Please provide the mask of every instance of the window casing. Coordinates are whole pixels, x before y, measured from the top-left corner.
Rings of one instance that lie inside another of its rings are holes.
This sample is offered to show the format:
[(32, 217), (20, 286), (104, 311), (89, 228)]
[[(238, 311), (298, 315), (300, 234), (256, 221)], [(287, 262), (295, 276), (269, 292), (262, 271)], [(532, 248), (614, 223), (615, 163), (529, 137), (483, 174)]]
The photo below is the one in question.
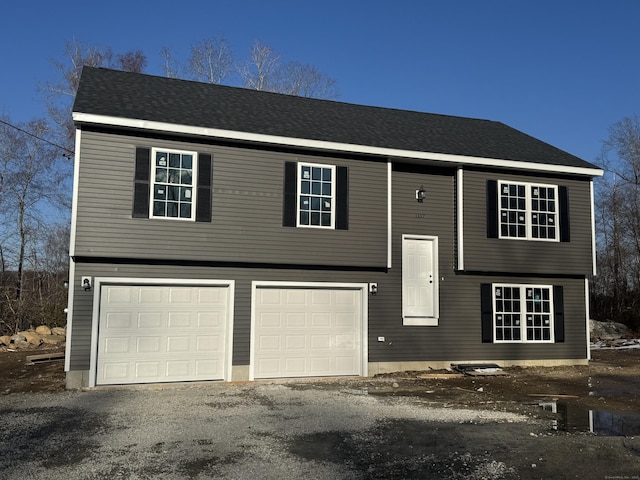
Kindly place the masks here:
[(302, 227), (335, 229), (336, 166), (318, 164), (298, 163), (298, 180), (297, 191), (299, 192), (297, 200), (297, 226)]
[(494, 338), (496, 343), (518, 343), (522, 342), (531, 343), (554, 343), (554, 309), (553, 286), (545, 285), (493, 284), (492, 288), (493, 296), (493, 318)]
[(151, 156), (150, 218), (167, 218), (179, 220), (195, 220), (196, 216), (197, 156), (196, 152), (165, 149), (153, 148)]
[(560, 228), (558, 224), (559, 210), (558, 186), (554, 185), (499, 181), (498, 186), (499, 208), (499, 238), (548, 241), (559, 241)]

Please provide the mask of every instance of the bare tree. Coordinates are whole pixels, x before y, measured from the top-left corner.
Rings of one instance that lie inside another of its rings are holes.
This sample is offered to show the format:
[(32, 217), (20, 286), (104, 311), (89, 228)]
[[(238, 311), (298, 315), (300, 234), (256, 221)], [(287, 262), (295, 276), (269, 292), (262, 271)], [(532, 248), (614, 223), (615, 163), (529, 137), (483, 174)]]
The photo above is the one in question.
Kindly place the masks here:
[(84, 66), (113, 68), (140, 73), (146, 68), (147, 61), (145, 55), (140, 51), (130, 51), (123, 54), (115, 55), (109, 47), (91, 46), (74, 39), (66, 43), (64, 56), (63, 60), (54, 60), (53, 64), (60, 76), (59, 82), (51, 83), (46, 83), (40, 86), (40, 90), (44, 93), (46, 106), (50, 117), (58, 128), (56, 141), (70, 151), (74, 149), (75, 129), (71, 113), (73, 102), (79, 85), (81, 73)]
[(638, 116), (624, 118), (610, 127), (608, 138), (604, 141), (600, 162), (606, 173), (598, 183), (597, 213), (598, 233), (598, 263), (599, 275), (594, 281), (595, 298), (593, 300), (595, 312), (605, 318), (622, 321), (635, 330), (640, 328), (640, 122)]
[(15, 317), (15, 326), (24, 327), (30, 320), (24, 316), (24, 288), (26, 267), (29, 261), (29, 252), (37, 251), (36, 245), (38, 234), (53, 216), (51, 212), (63, 205), (63, 199), (69, 195), (65, 180), (69, 174), (69, 167), (65, 168), (60, 161), (60, 149), (47, 139), (51, 132), (45, 120), (33, 120), (25, 124), (15, 125), (5, 117), (0, 125), (0, 170), (3, 180), (3, 207), (0, 213), (0, 220), (7, 234), (1, 238), (3, 259), (15, 274), (15, 295), (10, 296), (7, 291), (3, 292), (7, 300), (15, 300), (10, 305)]
[(340, 96), (336, 87), (336, 83), (334, 79), (319, 71), (316, 67), (298, 62), (294, 61), (286, 64), (278, 69), (275, 82), (272, 87), (274, 91), (281, 93), (310, 98), (335, 99)]
[(160, 55), (163, 61), (162, 66), (166, 77), (171, 78), (181, 78), (183, 69), (178, 61), (172, 53), (168, 47), (162, 47), (160, 51)]
[(196, 80), (213, 84), (221, 84), (228, 78), (232, 70), (233, 62), (233, 57), (231, 49), (225, 39), (220, 37), (220, 38), (202, 40), (191, 47), (191, 56), (189, 60), (190, 69)]
[(250, 60), (238, 65), (237, 69), (243, 82), (243, 86), (250, 89), (259, 90), (273, 91), (271, 87), (274, 75), (278, 68), (280, 57), (276, 54), (272, 48), (259, 41), (255, 41), (250, 52)]
[(134, 51), (130, 51), (123, 54), (118, 54), (116, 57), (118, 66), (120, 70), (137, 73), (142, 73), (146, 69), (147, 63), (147, 59), (145, 55), (139, 50)]

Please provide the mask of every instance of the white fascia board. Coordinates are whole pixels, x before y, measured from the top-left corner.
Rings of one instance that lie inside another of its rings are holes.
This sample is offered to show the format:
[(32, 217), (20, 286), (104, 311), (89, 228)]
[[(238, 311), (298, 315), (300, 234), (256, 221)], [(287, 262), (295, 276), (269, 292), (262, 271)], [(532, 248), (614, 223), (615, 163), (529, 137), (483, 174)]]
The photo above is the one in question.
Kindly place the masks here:
[(429, 160), (447, 163), (473, 165), (526, 170), (594, 176), (599, 176), (603, 175), (603, 170), (596, 168), (576, 167), (509, 160), (485, 158), (468, 156), (377, 147), (362, 145), (269, 135), (168, 123), (74, 112), (73, 117), (75, 122), (81, 123), (123, 127), (155, 131), (166, 133), (173, 133), (269, 144), (291, 147), (296, 147), (362, 154), (385, 156), (391, 158), (408, 158), (422, 160)]
[(82, 131), (76, 127), (75, 138), (74, 170), (73, 176), (72, 195), (72, 205), (71, 220), (70, 233), (69, 256), (72, 257), (75, 255), (75, 246), (77, 222), (78, 196), (79, 174), (80, 162), (81, 140)]

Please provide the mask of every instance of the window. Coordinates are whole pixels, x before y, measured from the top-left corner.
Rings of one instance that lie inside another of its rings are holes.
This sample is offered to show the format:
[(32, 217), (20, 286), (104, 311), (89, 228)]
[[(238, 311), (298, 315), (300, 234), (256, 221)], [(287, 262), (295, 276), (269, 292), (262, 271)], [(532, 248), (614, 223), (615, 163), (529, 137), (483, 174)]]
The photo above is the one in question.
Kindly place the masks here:
[(559, 241), (558, 212), (558, 186), (548, 185), (501, 181), (498, 186), (499, 190), (499, 238), (555, 241)]
[(495, 342), (553, 342), (554, 322), (553, 287), (542, 285), (527, 285), (493, 284), (493, 321)]
[(150, 218), (164, 217), (189, 220), (193, 220), (195, 216), (195, 164), (197, 156), (195, 152), (189, 152), (159, 149), (152, 149), (152, 168), (151, 177), (152, 181), (151, 196), (152, 207)]
[(335, 174), (335, 166), (299, 163), (298, 166), (298, 190), (300, 193), (298, 197), (298, 226), (302, 226), (328, 228), (334, 228), (335, 221), (334, 220)]

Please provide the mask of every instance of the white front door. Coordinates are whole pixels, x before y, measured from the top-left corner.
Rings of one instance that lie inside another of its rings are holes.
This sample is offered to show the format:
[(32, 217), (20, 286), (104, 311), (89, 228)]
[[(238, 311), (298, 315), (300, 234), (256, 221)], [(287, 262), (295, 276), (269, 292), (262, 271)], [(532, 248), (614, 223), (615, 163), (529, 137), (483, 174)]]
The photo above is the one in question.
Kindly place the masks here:
[(439, 313), (438, 288), (438, 237), (403, 235), (402, 251), (403, 255), (402, 271), (403, 275), (403, 325), (437, 325)]

